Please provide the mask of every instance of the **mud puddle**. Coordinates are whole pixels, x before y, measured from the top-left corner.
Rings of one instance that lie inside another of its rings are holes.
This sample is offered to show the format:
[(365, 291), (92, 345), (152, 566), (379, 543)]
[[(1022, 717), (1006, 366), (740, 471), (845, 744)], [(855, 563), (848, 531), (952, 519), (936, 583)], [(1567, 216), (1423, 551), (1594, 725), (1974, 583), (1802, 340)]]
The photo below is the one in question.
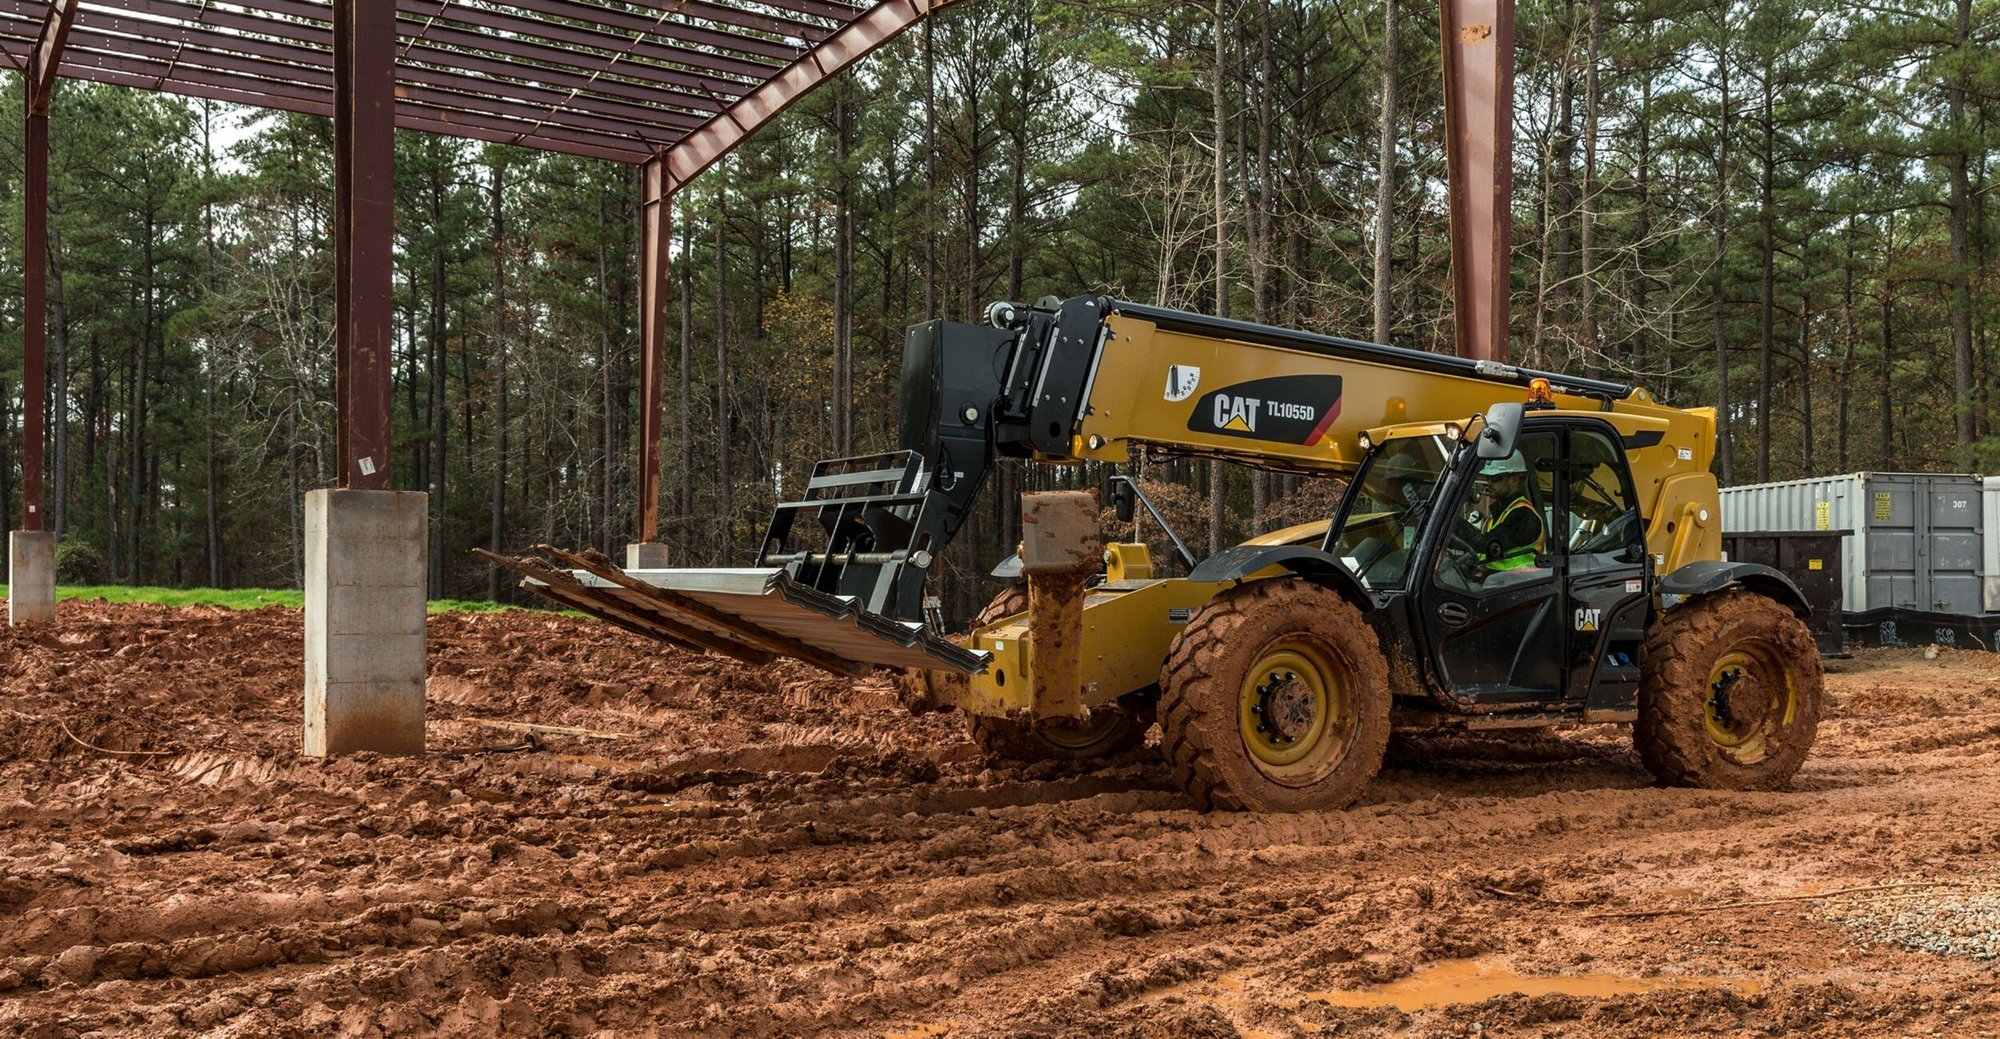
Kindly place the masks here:
[(1312, 991), (1305, 993), (1305, 1000), (1354, 1009), (1386, 1007), (1408, 1012), (1450, 1005), (1479, 1003), (1496, 997), (1515, 995), (1531, 997), (1562, 995), (1596, 999), (1640, 995), (1664, 991), (1725, 989), (1744, 996), (1755, 996), (1763, 987), (1752, 980), (1715, 977), (1643, 977), (1596, 973), (1565, 975), (1525, 975), (1503, 966), (1472, 958), (1441, 962), (1402, 979), (1369, 989)]

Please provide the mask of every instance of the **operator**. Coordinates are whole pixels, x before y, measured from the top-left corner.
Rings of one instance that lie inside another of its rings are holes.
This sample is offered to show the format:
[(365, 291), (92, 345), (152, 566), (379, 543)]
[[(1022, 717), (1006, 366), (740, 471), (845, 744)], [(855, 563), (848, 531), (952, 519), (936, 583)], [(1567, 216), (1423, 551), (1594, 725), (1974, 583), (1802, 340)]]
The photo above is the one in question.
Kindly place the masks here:
[(1536, 557), (1546, 550), (1546, 525), (1540, 511), (1526, 495), (1527, 466), (1519, 452), (1489, 464), (1485, 474), (1488, 478), (1482, 533), (1477, 561), (1489, 571), (1496, 572), (1530, 568), (1536, 565)]

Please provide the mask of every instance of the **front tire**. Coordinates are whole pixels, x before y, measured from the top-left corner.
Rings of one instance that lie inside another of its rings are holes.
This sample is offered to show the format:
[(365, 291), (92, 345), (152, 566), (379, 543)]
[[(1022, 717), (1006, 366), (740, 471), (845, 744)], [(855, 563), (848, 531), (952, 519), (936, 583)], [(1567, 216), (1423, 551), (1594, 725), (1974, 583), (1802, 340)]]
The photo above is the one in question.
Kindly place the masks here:
[[(1149, 724), (1120, 705), (1106, 704), (1093, 709), (1087, 719), (1052, 718), (1023, 720), (967, 714), (968, 735), (988, 757), (1021, 762), (1052, 760), (1088, 760), (1108, 757), (1143, 745)], [(974, 631), (1029, 609), (1027, 588), (1018, 585), (1003, 590), (971, 621)]]
[(1738, 790), (1769, 790), (1787, 787), (1814, 743), (1823, 700), (1823, 670), (1815, 641), (1804, 623), (1778, 602), (1749, 591), (1731, 589), (1680, 606), (1653, 626), (1647, 637), (1634, 739), (1643, 762), (1663, 785)]
[(1119, 705), (1104, 705), (1093, 709), (1087, 719), (1046, 718), (1027, 721), (968, 714), (968, 733), (988, 757), (1023, 762), (1050, 760), (1089, 760), (1109, 757), (1144, 744), (1146, 725)]
[(1377, 639), (1359, 610), (1336, 592), (1294, 577), (1254, 581), (1223, 593), (1201, 610), (1175, 640), (1161, 679), (1160, 712), (1165, 753), (1184, 790), (1203, 808), (1281, 812), (1344, 808), (1353, 803), (1380, 769), (1388, 741), (1391, 696), (1386, 664)]

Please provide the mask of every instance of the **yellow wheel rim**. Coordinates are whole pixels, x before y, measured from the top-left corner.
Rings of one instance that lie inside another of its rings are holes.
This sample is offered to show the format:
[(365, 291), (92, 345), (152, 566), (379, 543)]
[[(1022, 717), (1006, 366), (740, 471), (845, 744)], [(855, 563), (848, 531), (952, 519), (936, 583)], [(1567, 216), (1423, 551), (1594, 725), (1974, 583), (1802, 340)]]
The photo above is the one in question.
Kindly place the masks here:
[(1794, 720), (1798, 707), (1797, 683), (1790, 667), (1780, 654), (1767, 647), (1756, 645), (1734, 648), (1720, 656), (1712, 666), (1708, 678), (1705, 720), (1708, 736), (1726, 757), (1742, 765), (1757, 765), (1777, 749), (1781, 733)]
[(1092, 711), (1089, 717), (1084, 719), (1056, 718), (1041, 719), (1036, 724), (1036, 733), (1041, 739), (1058, 748), (1069, 751), (1079, 751), (1091, 748), (1109, 737), (1125, 721), (1115, 707), (1101, 707)]
[(1345, 758), (1356, 726), (1349, 698), (1342, 682), (1343, 671), (1322, 647), (1306, 639), (1280, 638), (1264, 649), (1240, 682), (1238, 702), (1239, 729), (1250, 760), (1265, 776), (1288, 785), (1306, 785), (1322, 778)]

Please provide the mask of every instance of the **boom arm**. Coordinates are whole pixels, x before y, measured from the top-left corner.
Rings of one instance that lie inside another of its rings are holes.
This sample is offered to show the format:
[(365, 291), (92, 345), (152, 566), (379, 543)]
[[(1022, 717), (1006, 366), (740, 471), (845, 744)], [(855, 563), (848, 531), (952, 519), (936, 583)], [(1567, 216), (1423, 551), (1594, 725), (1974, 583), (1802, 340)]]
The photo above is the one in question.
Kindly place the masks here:
[[(824, 593), (857, 597), (868, 611), (901, 621), (919, 620), (926, 570), (970, 514), (996, 457), (1023, 457), (1045, 462), (1125, 462), (1132, 448), (1227, 459), (1266, 469), (1306, 473), (1351, 472), (1365, 452), (1359, 434), (1376, 427), (1416, 421), (1464, 421), (1498, 401), (1522, 399), (1532, 379), (1548, 379), (1560, 408), (1635, 410), (1686, 417), (1690, 414), (1653, 404), (1632, 387), (1083, 295), (1030, 307), (1003, 303), (990, 308), (988, 327), (933, 320), (910, 328), (906, 340), (901, 397), (901, 453), (821, 463), (802, 500), (778, 506), (764, 544), (760, 565), (787, 567), (792, 579)], [(799, 544), (814, 526), (825, 535), (823, 548)]]

